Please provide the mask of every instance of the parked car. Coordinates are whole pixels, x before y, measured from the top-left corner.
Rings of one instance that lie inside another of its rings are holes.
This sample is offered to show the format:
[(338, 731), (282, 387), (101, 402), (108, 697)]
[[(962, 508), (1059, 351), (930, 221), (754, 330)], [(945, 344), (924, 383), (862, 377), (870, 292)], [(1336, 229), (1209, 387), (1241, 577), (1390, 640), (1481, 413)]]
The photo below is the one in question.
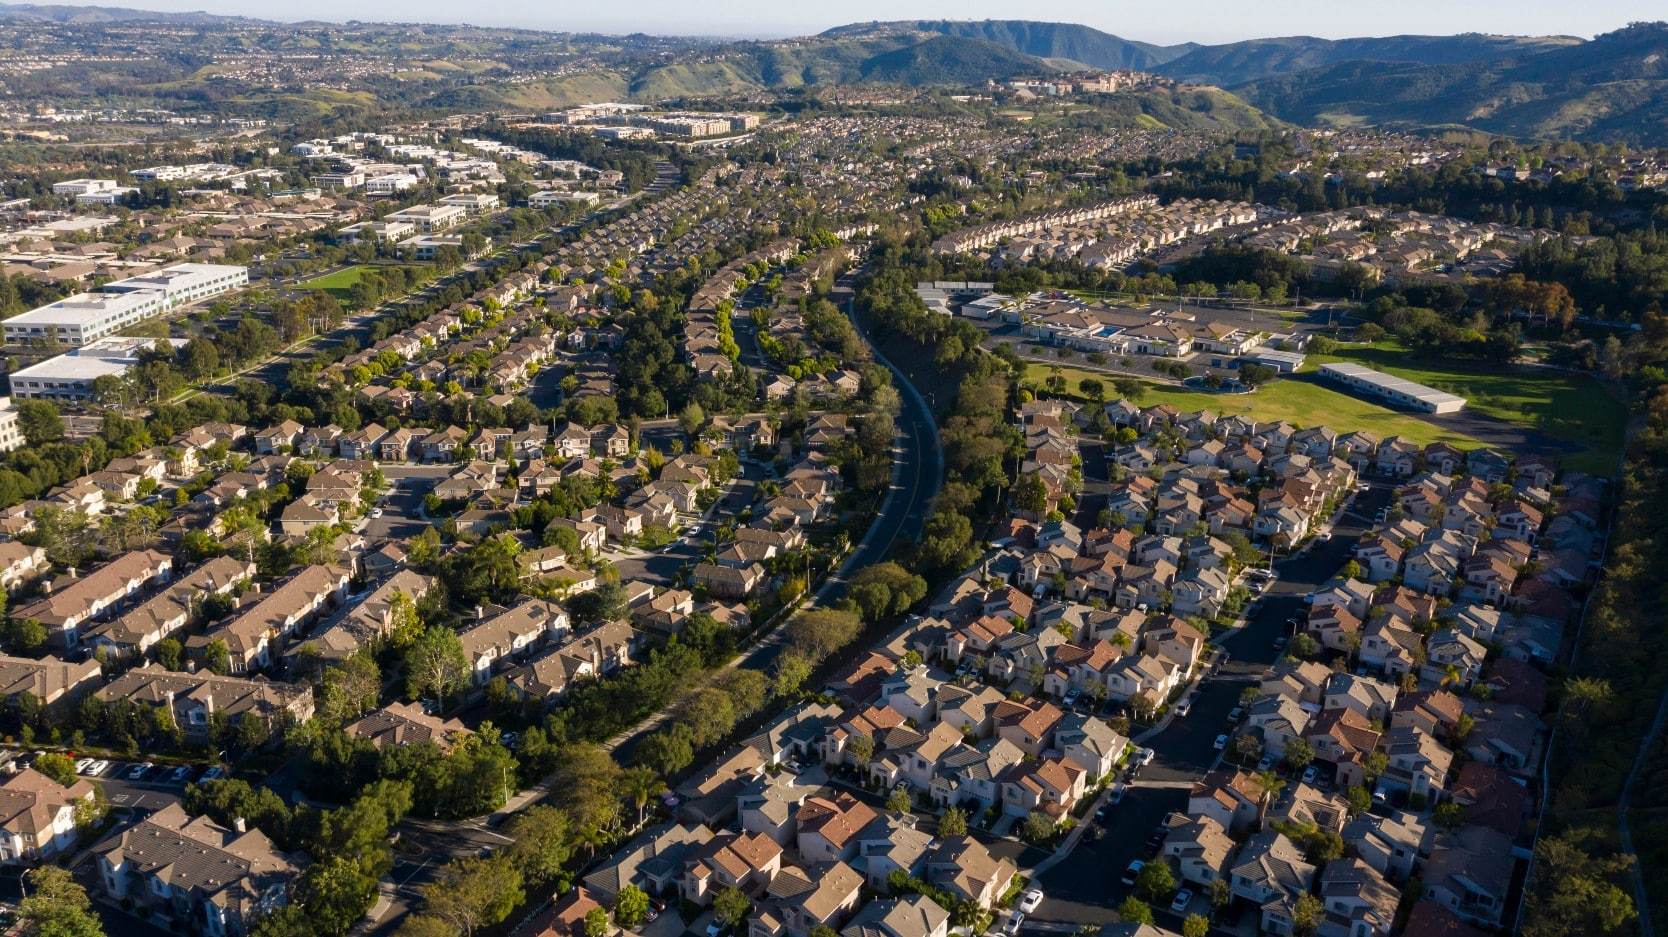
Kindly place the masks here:
[(1272, 755), (1264, 754), (1257, 764), (1257, 771), (1264, 772), (1271, 770), (1275, 764), (1275, 760)]
[(91, 765), (94, 763), (96, 759), (90, 758), (82, 758), (75, 762), (74, 767), (74, 771), (78, 774), (86, 774)]
[(93, 762), (88, 768), (86, 773), (90, 776), (99, 776), (109, 769), (111, 763), (107, 760), (101, 759)]
[(1175, 715), (1178, 717), (1185, 717), (1189, 714), (1191, 707), (1191, 699), (1183, 699), (1175, 705)]
[(175, 783), (179, 783), (185, 781), (191, 774), (193, 770), (192, 766), (186, 765), (181, 765), (174, 770), (170, 776), (170, 780)]
[(1318, 766), (1314, 764), (1310, 764), (1304, 770), (1301, 777), (1302, 783), (1306, 785), (1314, 785), (1318, 777)]
[(381, 518), (384, 513), (383, 509), (379, 507), (371, 509), (369, 516), (372, 518)]
[(1018, 903), (1018, 907), (1021, 912), (1028, 914), (1035, 912), (1045, 895), (1039, 888), (1031, 888), (1023, 892)]
[(1002, 928), (1003, 932), (1011, 937), (1015, 937), (1019, 932), (1025, 918), (1025, 914), (1019, 911), (1014, 911), (1004, 923)]
[(1243, 707), (1235, 706), (1228, 714), (1228, 721), (1232, 723), (1236, 723), (1243, 717)]
[(1114, 783), (1109, 790), (1107, 802), (1110, 805), (1115, 805), (1121, 802), (1124, 797), (1127, 790), (1126, 786), (1118, 783)]
[(154, 767), (154, 764), (149, 762), (143, 762), (132, 767), (128, 773), (127, 777), (131, 780), (136, 780), (142, 778), (150, 769)]
[(1171, 911), (1177, 914), (1184, 914), (1193, 897), (1193, 893), (1189, 889), (1183, 888), (1178, 891), (1175, 895), (1170, 906)]
[(200, 783), (219, 779), (225, 776), (226, 772), (221, 766), (215, 765), (208, 768), (199, 779)]
[(1228, 743), (1230, 737), (1226, 734), (1219, 734), (1212, 745), (1216, 751), (1223, 751)]
[(1141, 860), (1134, 860), (1127, 866), (1124, 874), (1121, 879), (1122, 883), (1127, 886), (1134, 886), (1142, 869), (1143, 869), (1146, 863)]
[(1152, 748), (1138, 748), (1132, 756), (1132, 761), (1136, 764), (1142, 766), (1147, 766), (1153, 761), (1155, 753)]

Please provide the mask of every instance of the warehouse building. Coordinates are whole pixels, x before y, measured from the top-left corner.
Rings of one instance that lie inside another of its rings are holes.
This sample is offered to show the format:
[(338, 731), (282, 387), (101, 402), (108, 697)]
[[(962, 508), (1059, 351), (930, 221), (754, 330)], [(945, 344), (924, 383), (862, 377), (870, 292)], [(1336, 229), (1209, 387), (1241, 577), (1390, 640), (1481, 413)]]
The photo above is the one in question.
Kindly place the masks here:
[(1341, 384), (1364, 395), (1378, 398), (1397, 406), (1432, 414), (1454, 413), (1463, 409), (1466, 403), (1464, 398), (1402, 378), (1353, 363), (1334, 363), (1323, 365), (1320, 372), (1323, 377)]

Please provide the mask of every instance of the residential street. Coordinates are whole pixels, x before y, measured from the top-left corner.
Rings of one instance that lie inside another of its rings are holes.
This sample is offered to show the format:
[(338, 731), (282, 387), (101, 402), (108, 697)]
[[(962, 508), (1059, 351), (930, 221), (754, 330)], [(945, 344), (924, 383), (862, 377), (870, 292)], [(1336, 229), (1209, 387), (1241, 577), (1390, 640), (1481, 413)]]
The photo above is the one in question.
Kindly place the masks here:
[[(1041, 926), (1025, 929), (1041, 933), (1053, 930), (1048, 924), (1104, 924), (1114, 919), (1113, 910), (1131, 890), (1120, 881), (1130, 861), (1154, 858), (1147, 841), (1169, 812), (1186, 809), (1187, 787), (1217, 765), (1222, 753), (1214, 749), (1216, 737), (1233, 730), (1227, 718), (1245, 687), (1256, 683), (1283, 654), (1274, 641), (1291, 630), (1286, 622), (1306, 609), (1304, 596), (1332, 577), (1350, 558), (1351, 551), (1376, 512), (1390, 501), (1392, 483), (1374, 479), (1368, 492), (1357, 496), (1338, 520), (1329, 539), (1274, 562), (1279, 579), (1251, 605), (1244, 626), (1219, 636), (1214, 643), (1230, 652), (1231, 658), (1218, 674), (1205, 677), (1194, 692), (1190, 714), (1171, 721), (1155, 735), (1140, 742), (1156, 752), (1152, 764), (1144, 768), (1119, 805), (1107, 807), (1104, 823), (1087, 816), (1083, 822), (1094, 824), (1071, 853), (1039, 876), (1037, 883), (1048, 897), (1027, 921)], [(1159, 924), (1179, 930), (1181, 918), (1166, 907), (1153, 908)], [(1204, 910), (1199, 898), (1193, 910)]]

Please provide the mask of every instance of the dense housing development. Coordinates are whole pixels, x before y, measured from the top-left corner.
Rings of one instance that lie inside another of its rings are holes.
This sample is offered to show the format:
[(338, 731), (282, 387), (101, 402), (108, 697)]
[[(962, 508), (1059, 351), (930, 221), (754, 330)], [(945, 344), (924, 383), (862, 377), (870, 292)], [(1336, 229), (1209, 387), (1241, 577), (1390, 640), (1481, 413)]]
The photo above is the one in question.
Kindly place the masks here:
[(1665, 886), (1650, 781), (1661, 776), (1662, 584), (1668, 581), (1668, 319), (1668, 132), (1656, 111), (1668, 27), (1644, 23), (1590, 39), (1479, 34), (1159, 46), (1067, 24), (934, 20), (852, 24), (809, 37), (747, 40), (363, 22), (283, 24), (137, 11), (0, 8), (0, 588), (0, 861), (20, 874), (19, 933), (418, 937), (1257, 937), (1627, 937)]

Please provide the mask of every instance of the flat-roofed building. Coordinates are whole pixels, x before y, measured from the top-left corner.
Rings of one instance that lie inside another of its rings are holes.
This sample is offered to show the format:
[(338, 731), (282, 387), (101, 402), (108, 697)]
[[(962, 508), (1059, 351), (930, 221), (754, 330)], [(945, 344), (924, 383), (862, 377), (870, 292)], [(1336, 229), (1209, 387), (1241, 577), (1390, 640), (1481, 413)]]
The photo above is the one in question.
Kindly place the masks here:
[(9, 377), (12, 397), (21, 398), (78, 401), (90, 399), (95, 379), (108, 375), (121, 375), (140, 362), (141, 353), (156, 346), (157, 342), (165, 342), (177, 349), (187, 343), (183, 340), (117, 336), (109, 336), (92, 341), (69, 352), (12, 373)]
[(431, 204), (414, 206), (386, 215), (384, 221), (404, 221), (415, 225), (422, 233), (433, 233), (446, 230), (463, 223), (467, 215), (466, 209), (455, 204)]
[(1467, 399), (1409, 380), (1353, 363), (1330, 363), (1322, 366), (1320, 372), (1322, 376), (1361, 393), (1387, 401), (1393, 404), (1426, 413), (1441, 414), (1458, 412), (1464, 408)]
[(45, 342), (84, 345), (179, 306), (242, 288), (248, 284), (248, 268), (234, 265), (183, 263), (107, 284), (95, 293), (79, 293), (5, 320), (4, 327), (5, 340), (14, 343)]
[(19, 412), (10, 397), (0, 397), (0, 452), (9, 452), (22, 447), (26, 441), (20, 427), (20, 417)]

